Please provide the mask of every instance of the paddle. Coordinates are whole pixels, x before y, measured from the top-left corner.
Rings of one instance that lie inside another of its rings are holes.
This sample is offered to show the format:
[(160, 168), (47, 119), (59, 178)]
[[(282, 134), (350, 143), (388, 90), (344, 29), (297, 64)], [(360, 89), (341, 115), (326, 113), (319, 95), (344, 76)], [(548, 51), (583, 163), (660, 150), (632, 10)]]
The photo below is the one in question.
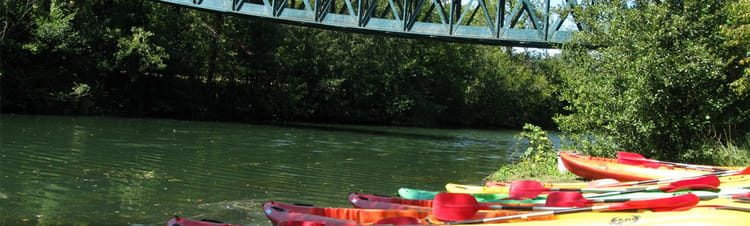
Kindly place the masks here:
[(648, 184), (657, 184), (664, 183), (672, 181), (694, 178), (707, 176), (714, 175), (721, 177), (721, 176), (744, 175), (750, 175), (750, 166), (740, 171), (725, 171), (705, 174), (696, 176), (692, 176), (680, 178), (667, 178), (648, 180), (641, 181), (623, 182), (615, 184), (611, 184), (608, 186), (613, 187), (628, 186)]
[(677, 181), (664, 186), (653, 186), (638, 188), (627, 189), (619, 191), (587, 196), (585, 197), (589, 198), (600, 197), (614, 195), (630, 193), (640, 192), (661, 190), (665, 192), (672, 192), (686, 190), (707, 190), (716, 191), (721, 190), (717, 187), (720, 185), (720, 181), (716, 175), (711, 175), (707, 176), (693, 179), (689, 179)]
[(450, 212), (463, 215), (472, 215), (480, 210), (495, 209), (531, 210), (551, 210), (562, 209), (557, 207), (535, 206), (515, 206), (493, 205), (483, 205), (477, 202), (476, 198), (469, 194), (465, 193), (440, 193), (434, 196), (432, 210), (434, 212)]
[(592, 193), (598, 193), (611, 192), (616, 190), (610, 189), (605, 190), (599, 189), (573, 188), (550, 188), (546, 187), (541, 183), (537, 181), (531, 180), (520, 180), (511, 182), (508, 189), (510, 199), (518, 199), (533, 198), (546, 191), (570, 191)]
[[(595, 203), (627, 202), (628, 201), (649, 199), (653, 198), (622, 198), (588, 199), (578, 192), (552, 192), (547, 197), (545, 206), (558, 207), (580, 207), (589, 206)], [(702, 200), (707, 200), (719, 198), (734, 199), (741, 201), (750, 199), (750, 193), (746, 192), (745, 193), (727, 194), (723, 194), (715, 195), (717, 194), (705, 195), (706, 194), (696, 195)]]
[(546, 188), (539, 181), (525, 180), (512, 182), (509, 188), (509, 196), (514, 199), (523, 198), (533, 198), (546, 191), (570, 191), (594, 193), (607, 192), (599, 196), (604, 196), (635, 192), (659, 190), (668, 191), (666, 192), (672, 191), (693, 189), (694, 190), (716, 190), (720, 183), (718, 177), (714, 175), (710, 175), (704, 177), (692, 179), (687, 179), (674, 182), (666, 186), (660, 187), (649, 187), (620, 190), (605, 190), (589, 189), (567, 188)]
[(673, 197), (657, 199), (629, 201), (620, 204), (575, 208), (570, 208), (558, 210), (538, 212), (490, 218), (470, 220), (465, 220), (470, 218), (477, 212), (465, 211), (453, 211), (461, 208), (444, 208), (451, 203), (442, 203), (437, 198), (433, 209), (433, 214), (436, 219), (443, 221), (450, 221), (443, 224), (461, 224), (484, 223), (495, 221), (518, 219), (541, 216), (570, 213), (594, 211), (608, 211), (621, 210), (644, 209), (651, 209), (654, 211), (678, 211), (690, 209), (696, 205), (700, 200), (695, 194), (687, 194)]
[(692, 169), (700, 170), (704, 170), (718, 172), (728, 171), (728, 169), (721, 168), (717, 167), (705, 166), (690, 164), (669, 162), (652, 159), (649, 159), (640, 154), (636, 153), (626, 152), (618, 152), (617, 157), (618, 163), (633, 165), (649, 165), (657, 167), (664, 166), (675, 166)]

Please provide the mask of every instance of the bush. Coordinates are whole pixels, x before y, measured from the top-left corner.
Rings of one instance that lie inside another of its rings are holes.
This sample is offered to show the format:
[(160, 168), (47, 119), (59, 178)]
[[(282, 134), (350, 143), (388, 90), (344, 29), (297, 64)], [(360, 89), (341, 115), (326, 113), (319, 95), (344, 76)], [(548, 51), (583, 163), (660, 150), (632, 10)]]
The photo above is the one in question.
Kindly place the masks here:
[(501, 166), (499, 170), (484, 178), (489, 181), (510, 181), (522, 179), (527, 180), (533, 179), (543, 181), (569, 181), (575, 179), (574, 175), (561, 173), (557, 168), (557, 153), (552, 142), (546, 132), (537, 126), (529, 124), (524, 124), (522, 132), (515, 137), (519, 142), (515, 145), (513, 156), (519, 157), (511, 164)]

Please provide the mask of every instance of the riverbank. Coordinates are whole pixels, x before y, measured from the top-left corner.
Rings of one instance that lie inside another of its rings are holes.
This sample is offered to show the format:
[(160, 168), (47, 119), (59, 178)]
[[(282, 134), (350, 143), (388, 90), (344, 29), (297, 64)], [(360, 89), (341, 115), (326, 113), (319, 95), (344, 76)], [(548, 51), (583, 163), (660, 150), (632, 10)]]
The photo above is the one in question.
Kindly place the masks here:
[[(546, 132), (539, 127), (527, 124), (522, 132), (516, 136), (517, 142), (514, 149), (518, 158), (511, 164), (501, 166), (498, 170), (485, 177), (485, 181), (501, 181), (505, 182), (517, 180), (533, 180), (549, 182), (569, 182), (582, 180), (574, 174), (561, 170), (558, 162), (557, 151)], [(692, 156), (692, 158), (708, 160), (697, 164), (732, 166), (748, 166), (750, 162), (750, 135), (746, 139), (736, 143), (730, 142), (726, 144), (718, 142), (712, 145), (708, 144), (704, 146), (705, 149), (686, 152), (700, 156)], [(579, 151), (584, 154), (600, 157), (614, 157), (619, 150), (611, 147), (615, 146), (602, 141), (596, 145), (585, 143), (579, 139), (569, 142), (562, 141), (563, 149)], [(663, 161), (679, 162), (679, 159), (667, 159)]]

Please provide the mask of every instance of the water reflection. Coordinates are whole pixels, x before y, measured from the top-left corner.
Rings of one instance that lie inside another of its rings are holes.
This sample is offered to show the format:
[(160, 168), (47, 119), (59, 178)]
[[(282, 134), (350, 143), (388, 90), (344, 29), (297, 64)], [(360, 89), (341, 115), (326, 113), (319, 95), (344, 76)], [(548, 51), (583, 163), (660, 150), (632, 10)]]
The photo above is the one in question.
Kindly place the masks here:
[(514, 131), (443, 130), (431, 129), (323, 125), (305, 124), (285, 127), (264, 125), (176, 121), (172, 120), (0, 115), (0, 225), (14, 225), (20, 223), (47, 225), (128, 225), (150, 224), (161, 225), (174, 215), (222, 220), (229, 223), (270, 225), (259, 207), (264, 201), (275, 201), (314, 204), (320, 206), (350, 207), (345, 197), (351, 192), (394, 194), (399, 187), (441, 190), (447, 182), (478, 183), (503, 162), (506, 150), (512, 147)]

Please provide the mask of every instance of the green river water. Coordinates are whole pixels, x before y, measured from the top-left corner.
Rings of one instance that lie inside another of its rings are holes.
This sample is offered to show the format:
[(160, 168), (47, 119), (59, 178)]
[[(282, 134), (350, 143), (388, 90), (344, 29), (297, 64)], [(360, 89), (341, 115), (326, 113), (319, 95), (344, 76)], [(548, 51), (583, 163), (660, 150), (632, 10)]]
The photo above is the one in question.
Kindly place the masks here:
[(401, 187), (435, 190), (442, 190), (447, 182), (479, 184), (485, 176), (497, 169), (514, 145), (513, 137), (519, 131), (485, 130), (454, 130), (389, 127), (317, 125), (279, 126), (149, 119), (93, 117), (0, 115), (0, 225), (163, 225), (171, 217), (177, 215), (188, 218), (208, 218), (236, 224), (270, 225), (261, 208), (262, 203), (269, 201), (312, 204), (329, 207), (351, 207), (346, 198), (350, 192), (392, 195)]

